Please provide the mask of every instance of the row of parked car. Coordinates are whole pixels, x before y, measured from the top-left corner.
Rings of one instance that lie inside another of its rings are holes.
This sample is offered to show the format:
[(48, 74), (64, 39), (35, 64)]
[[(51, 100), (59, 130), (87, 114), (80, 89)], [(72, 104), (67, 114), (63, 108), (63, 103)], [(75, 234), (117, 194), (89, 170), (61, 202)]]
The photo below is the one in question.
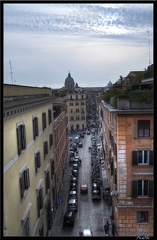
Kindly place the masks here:
[(102, 181), (100, 178), (100, 163), (98, 153), (96, 141), (95, 136), (94, 130), (91, 137), (92, 146), (91, 151), (91, 160), (92, 172), (91, 176), (92, 186), (92, 200), (99, 199), (100, 201), (101, 197), (101, 193)]
[(64, 226), (68, 225), (73, 226), (75, 221), (75, 215), (78, 210), (78, 185), (79, 169), (81, 165), (82, 161), (79, 156), (78, 153), (77, 148), (79, 147), (78, 143), (71, 141), (70, 147), (69, 162), (71, 170), (69, 186), (68, 200), (67, 203), (67, 210), (64, 215), (63, 222), (63, 226)]

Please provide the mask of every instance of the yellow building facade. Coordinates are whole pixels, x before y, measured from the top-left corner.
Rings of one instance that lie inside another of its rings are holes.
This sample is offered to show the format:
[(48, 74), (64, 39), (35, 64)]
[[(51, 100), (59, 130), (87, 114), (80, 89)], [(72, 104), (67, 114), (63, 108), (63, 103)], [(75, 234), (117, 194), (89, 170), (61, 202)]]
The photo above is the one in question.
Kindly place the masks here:
[[(4, 219), (3, 232), (4, 236), (49, 236), (53, 221), (53, 198), (54, 176), (53, 141), (53, 112), (51, 91), (45, 93), (43, 89), (38, 89), (40, 93), (36, 96), (32, 94), (29, 94), (29, 87), (22, 86), (13, 87), (16, 93), (13, 98), (10, 90), (11, 86), (8, 86), (10, 92), (8, 95), (7, 86), (5, 85), (6, 94), (4, 95), (3, 122), (3, 163), (4, 167), (3, 178), (4, 185), (3, 200), (3, 221)], [(16, 94), (20, 87), (24, 93), (24, 97), (20, 92)], [(38, 90), (34, 87), (34, 91)]]

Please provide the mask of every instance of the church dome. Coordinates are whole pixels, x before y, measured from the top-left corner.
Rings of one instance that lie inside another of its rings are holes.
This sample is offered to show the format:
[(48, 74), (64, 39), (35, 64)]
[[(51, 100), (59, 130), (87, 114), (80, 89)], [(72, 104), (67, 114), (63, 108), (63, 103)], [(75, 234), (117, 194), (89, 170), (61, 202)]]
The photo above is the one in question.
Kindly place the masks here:
[(71, 76), (70, 72), (69, 71), (68, 76), (65, 80), (65, 87), (68, 89), (73, 89), (74, 87), (74, 80)]

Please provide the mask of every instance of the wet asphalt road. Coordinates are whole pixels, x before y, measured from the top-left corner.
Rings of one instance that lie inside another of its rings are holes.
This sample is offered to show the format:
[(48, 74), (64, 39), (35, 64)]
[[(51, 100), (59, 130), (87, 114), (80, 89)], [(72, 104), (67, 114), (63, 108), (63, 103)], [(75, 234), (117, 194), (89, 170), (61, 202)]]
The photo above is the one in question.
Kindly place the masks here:
[[(73, 227), (62, 227), (62, 223), (63, 213), (66, 209), (66, 203), (64, 208), (63, 206), (58, 208), (55, 219), (53, 227), (51, 232), (51, 236), (79, 236), (79, 231), (85, 228), (90, 228), (92, 231), (94, 236), (104, 236), (104, 221), (109, 218), (112, 212), (111, 207), (106, 204), (103, 199), (97, 200), (92, 201), (92, 197), (91, 191), (92, 193), (91, 172), (91, 154), (88, 149), (89, 146), (91, 146), (91, 134), (89, 135), (85, 135), (85, 137), (80, 139), (83, 144), (83, 148), (78, 148), (79, 155), (82, 160), (82, 164), (79, 169), (78, 192), (78, 211), (76, 215), (75, 223)], [(80, 183), (88, 183), (88, 194), (80, 194)], [(107, 187), (106, 186), (108, 180), (107, 179), (106, 171), (104, 169), (102, 173), (103, 181), (103, 186)], [(71, 166), (68, 166), (66, 177), (66, 182), (65, 180), (66, 188), (68, 188), (67, 184), (69, 183), (68, 178), (69, 180), (69, 174), (71, 170)], [(67, 189), (64, 198), (67, 202), (68, 193)]]

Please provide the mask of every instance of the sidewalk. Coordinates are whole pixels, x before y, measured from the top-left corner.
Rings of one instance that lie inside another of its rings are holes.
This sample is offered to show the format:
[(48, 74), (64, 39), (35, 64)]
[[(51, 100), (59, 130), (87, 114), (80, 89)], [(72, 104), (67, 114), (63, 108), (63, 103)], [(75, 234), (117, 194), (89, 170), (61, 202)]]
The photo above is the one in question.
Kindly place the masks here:
[(67, 203), (68, 194), (69, 190), (70, 174), (70, 169), (68, 165), (68, 162), (67, 164), (64, 177), (62, 187), (60, 194), (60, 198), (63, 199), (63, 202), (58, 204), (58, 208), (56, 212), (55, 217), (51, 231), (51, 233), (53, 228), (62, 227), (63, 220), (63, 216), (66, 211)]

